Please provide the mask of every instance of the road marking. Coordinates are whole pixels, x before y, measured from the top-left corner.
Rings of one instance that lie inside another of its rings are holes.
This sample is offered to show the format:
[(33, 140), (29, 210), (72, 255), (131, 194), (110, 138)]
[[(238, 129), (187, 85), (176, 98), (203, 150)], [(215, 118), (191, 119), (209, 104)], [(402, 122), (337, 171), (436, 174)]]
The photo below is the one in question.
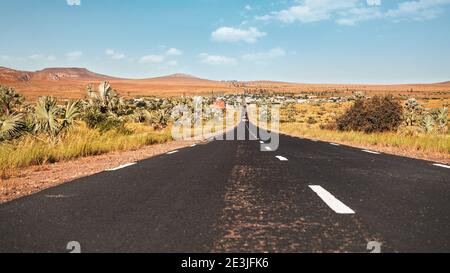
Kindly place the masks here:
[(277, 156), (275, 157), (281, 161), (288, 161), (288, 159), (282, 156)]
[(250, 134), (256, 139), (258, 139), (258, 137), (252, 132), (247, 124), (245, 125)]
[(197, 145), (198, 144), (193, 144), (189, 147), (196, 147)]
[(336, 146), (342, 146), (340, 144), (334, 143), (330, 143), (331, 145)]
[(450, 169), (450, 166), (442, 164), (432, 164), (435, 166), (445, 168)]
[(266, 146), (265, 149), (268, 151), (272, 151), (271, 147)]
[(369, 150), (361, 150), (364, 152), (377, 155), (381, 155), (379, 154), (381, 153), (373, 151)]
[(168, 151), (167, 155), (170, 155), (180, 152), (177, 150), (169, 152)]
[(119, 166), (115, 168), (105, 170), (108, 171), (114, 171), (126, 168), (136, 164), (138, 163), (133, 162), (135, 163), (130, 163)]
[(343, 203), (340, 201), (329, 192), (320, 186), (309, 186), (329, 207), (337, 213), (340, 214), (355, 214), (355, 212)]

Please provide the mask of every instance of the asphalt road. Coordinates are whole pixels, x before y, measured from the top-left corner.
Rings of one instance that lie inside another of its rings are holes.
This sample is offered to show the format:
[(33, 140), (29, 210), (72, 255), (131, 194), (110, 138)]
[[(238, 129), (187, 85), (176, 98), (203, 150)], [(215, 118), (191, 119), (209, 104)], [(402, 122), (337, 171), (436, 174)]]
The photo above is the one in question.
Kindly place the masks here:
[(182, 252), (359, 252), (368, 253), (368, 242), (376, 241), (382, 252), (450, 252), (450, 169), (429, 162), (364, 151), (359, 149), (281, 135), (279, 150), (261, 152), (261, 141), (210, 141), (142, 161), (71, 182), (0, 206), (0, 252), (68, 252), (67, 244), (72, 241), (79, 242), (82, 252), (149, 252), (153, 253)]

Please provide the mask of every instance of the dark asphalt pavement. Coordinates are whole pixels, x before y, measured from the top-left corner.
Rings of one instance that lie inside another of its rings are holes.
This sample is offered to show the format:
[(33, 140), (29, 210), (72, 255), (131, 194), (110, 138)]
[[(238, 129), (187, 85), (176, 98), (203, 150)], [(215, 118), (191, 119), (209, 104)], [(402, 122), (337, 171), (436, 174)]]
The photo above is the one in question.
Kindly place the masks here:
[[(262, 152), (260, 141), (216, 141), (200, 143), (196, 146), (180, 149), (177, 153), (161, 155), (115, 171), (107, 171), (50, 189), (0, 206), (0, 252), (69, 252), (66, 248), (69, 241), (80, 242), (82, 252), (276, 252), (369, 252), (366, 245), (372, 241), (382, 243), (382, 252), (450, 252), (450, 169), (435, 166), (430, 162), (388, 155), (367, 153), (360, 149), (280, 135), (280, 149), (272, 152)], [(334, 196), (335, 200), (329, 200), (310, 189), (312, 185), (319, 186)], [(340, 214), (336, 212), (336, 200), (353, 210), (355, 214)], [(281, 156), (289, 161), (282, 161), (276, 156)]]

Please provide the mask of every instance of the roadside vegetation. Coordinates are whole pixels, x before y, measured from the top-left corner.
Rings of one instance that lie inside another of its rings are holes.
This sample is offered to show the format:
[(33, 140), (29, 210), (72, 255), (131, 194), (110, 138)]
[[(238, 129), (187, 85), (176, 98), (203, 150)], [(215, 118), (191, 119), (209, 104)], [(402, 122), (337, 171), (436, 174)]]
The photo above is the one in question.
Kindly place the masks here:
[(341, 143), (414, 157), (450, 162), (450, 132), (448, 123), (449, 117), (448, 105), (444, 102), (440, 103), (432, 102), (438, 107), (432, 108), (426, 108), (424, 104), (413, 98), (405, 100), (395, 98), (391, 96), (376, 96), (368, 99), (363, 93), (359, 92), (354, 94), (353, 98), (346, 102), (304, 103), (303, 104), (287, 103), (283, 104), (280, 120), (281, 120), (280, 130), (291, 135)]
[[(87, 156), (98, 155), (114, 151), (135, 149), (148, 145), (166, 142), (172, 140), (171, 128), (173, 123), (179, 121), (183, 116), (173, 114), (178, 106), (192, 114), (188, 116), (194, 120), (199, 115), (194, 115), (195, 98), (183, 98), (175, 99), (145, 98), (130, 100), (126, 100), (118, 96), (109, 83), (103, 82), (96, 89), (93, 85), (88, 86), (86, 99), (61, 102), (52, 97), (40, 97), (34, 104), (24, 104), (24, 97), (12, 88), (0, 86), (0, 177), (4, 179), (16, 175), (19, 168), (57, 162)], [(213, 104), (214, 97), (201, 102), (202, 118), (208, 120), (216, 118), (225, 109), (216, 109), (212, 111), (205, 106)]]

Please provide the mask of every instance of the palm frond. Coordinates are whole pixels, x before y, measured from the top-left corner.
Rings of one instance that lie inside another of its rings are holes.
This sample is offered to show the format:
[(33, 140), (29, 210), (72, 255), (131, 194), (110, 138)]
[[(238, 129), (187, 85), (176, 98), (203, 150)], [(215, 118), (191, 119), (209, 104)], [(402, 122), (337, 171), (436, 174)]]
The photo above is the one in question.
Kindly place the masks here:
[(23, 120), (23, 115), (21, 114), (12, 114), (14, 115), (9, 115), (0, 117), (0, 141), (9, 140), (18, 137), (24, 133), (25, 131), (25, 124)]

